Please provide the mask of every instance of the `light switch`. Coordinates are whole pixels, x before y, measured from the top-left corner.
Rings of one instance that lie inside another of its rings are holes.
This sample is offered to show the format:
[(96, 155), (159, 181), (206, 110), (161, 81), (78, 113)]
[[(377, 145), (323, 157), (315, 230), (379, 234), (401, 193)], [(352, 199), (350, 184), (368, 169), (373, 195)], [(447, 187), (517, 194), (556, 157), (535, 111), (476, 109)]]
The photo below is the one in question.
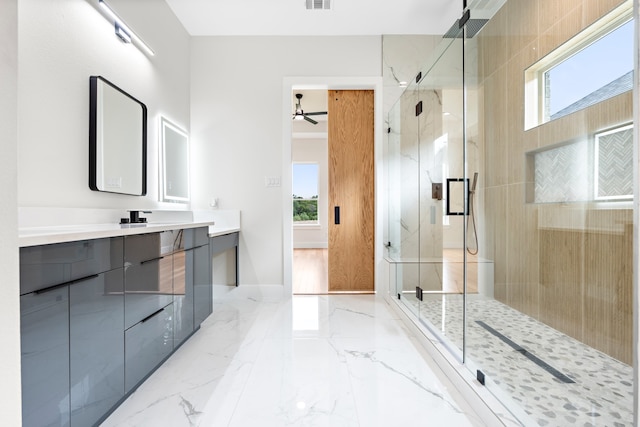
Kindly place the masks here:
[(265, 186), (268, 187), (280, 187), (281, 183), (280, 182), (280, 176), (266, 176), (265, 179)]

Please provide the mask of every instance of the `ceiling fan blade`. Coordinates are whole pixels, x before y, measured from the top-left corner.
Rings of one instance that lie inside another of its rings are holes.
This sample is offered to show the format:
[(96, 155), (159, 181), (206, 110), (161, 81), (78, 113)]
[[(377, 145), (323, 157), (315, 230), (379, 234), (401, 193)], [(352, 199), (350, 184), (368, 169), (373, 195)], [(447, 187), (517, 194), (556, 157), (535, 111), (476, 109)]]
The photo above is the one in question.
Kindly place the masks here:
[(323, 112), (313, 112), (305, 113), (305, 115), (324, 115), (329, 114), (325, 111)]
[(305, 120), (315, 125), (319, 123), (318, 122), (310, 118), (305, 114), (304, 117)]

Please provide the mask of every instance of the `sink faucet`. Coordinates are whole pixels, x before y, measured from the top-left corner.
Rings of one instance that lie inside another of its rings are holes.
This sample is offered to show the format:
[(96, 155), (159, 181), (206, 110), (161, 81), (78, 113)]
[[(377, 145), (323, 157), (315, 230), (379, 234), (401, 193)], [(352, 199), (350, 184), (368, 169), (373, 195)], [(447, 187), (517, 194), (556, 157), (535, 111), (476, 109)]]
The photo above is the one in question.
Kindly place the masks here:
[(147, 218), (138, 216), (142, 213), (151, 214), (151, 211), (147, 211), (129, 210), (129, 213), (130, 217), (128, 218), (121, 218), (120, 224), (124, 224), (133, 223), (131, 224), (140, 223), (145, 223), (147, 222)]

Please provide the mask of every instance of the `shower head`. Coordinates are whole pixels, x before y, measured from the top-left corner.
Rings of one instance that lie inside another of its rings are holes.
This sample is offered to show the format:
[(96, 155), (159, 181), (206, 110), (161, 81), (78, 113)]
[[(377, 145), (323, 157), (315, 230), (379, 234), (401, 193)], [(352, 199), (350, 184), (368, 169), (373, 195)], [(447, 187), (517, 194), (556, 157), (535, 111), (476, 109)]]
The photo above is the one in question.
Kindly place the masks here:
[(474, 175), (472, 183), (470, 192), (471, 192), (472, 194), (476, 192), (475, 191), (477, 184), (478, 176), (478, 172), (475, 172)]
[[(466, 24), (467, 29), (466, 34), (466, 38), (473, 38), (482, 28), (489, 20), (487, 19), (469, 19)], [(443, 36), (443, 38), (462, 38), (462, 32), (459, 27), (459, 20), (457, 20), (451, 27)]]

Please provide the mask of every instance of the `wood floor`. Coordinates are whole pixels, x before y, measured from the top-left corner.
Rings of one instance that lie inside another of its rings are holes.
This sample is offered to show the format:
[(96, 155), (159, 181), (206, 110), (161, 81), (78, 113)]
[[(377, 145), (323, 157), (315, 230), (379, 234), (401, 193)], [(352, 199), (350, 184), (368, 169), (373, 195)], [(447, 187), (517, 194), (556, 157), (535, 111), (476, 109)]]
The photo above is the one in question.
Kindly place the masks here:
[[(293, 249), (293, 294), (310, 294), (317, 295), (328, 294), (328, 249)], [(443, 253), (444, 262), (443, 271), (444, 276), (442, 293), (463, 293), (463, 250), (445, 249)], [(477, 257), (467, 254), (468, 265), (467, 269), (468, 281), (468, 293), (477, 293), (478, 275), (477, 271), (478, 265)]]
[(293, 254), (293, 283), (292, 281), (293, 294), (328, 294), (328, 249), (294, 249)]

